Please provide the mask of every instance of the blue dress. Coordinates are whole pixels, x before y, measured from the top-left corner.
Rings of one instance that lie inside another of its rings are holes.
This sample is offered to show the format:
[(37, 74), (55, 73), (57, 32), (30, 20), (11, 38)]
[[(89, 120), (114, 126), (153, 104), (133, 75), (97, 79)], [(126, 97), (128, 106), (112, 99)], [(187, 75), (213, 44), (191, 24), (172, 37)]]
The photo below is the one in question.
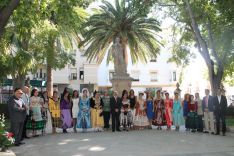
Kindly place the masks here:
[(147, 106), (147, 116), (149, 120), (152, 120), (154, 116), (154, 112), (153, 109), (154, 105), (153, 104), (153, 100), (147, 100), (147, 104), (146, 102)]
[(79, 128), (86, 129), (91, 128), (90, 115), (90, 99), (88, 98), (86, 99), (80, 98), (79, 105), (79, 110), (77, 120), (77, 128)]
[(183, 103), (183, 116), (186, 117), (188, 116), (188, 102), (184, 100)]
[(173, 123), (175, 126), (179, 126), (184, 125), (183, 110), (180, 102), (181, 101), (175, 100), (173, 102)]

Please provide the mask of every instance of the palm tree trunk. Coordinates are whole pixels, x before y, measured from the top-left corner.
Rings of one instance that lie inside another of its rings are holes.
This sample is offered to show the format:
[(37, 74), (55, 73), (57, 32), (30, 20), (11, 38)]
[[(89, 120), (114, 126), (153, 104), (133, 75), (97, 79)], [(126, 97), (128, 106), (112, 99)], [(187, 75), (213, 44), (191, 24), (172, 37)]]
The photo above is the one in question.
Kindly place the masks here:
[(51, 65), (47, 62), (47, 82), (46, 89), (47, 87), (48, 96), (51, 97), (53, 93), (53, 78), (52, 69)]

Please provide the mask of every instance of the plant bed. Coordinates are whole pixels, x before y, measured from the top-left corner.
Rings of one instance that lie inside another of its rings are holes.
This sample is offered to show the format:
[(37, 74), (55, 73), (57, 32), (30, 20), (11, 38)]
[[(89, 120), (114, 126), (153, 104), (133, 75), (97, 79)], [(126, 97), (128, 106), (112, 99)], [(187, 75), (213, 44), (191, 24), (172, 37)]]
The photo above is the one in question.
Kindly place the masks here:
[(12, 133), (11, 133), (6, 130), (6, 123), (4, 114), (1, 115), (0, 113), (0, 146), (1, 150), (0, 150), (1, 152), (5, 152), (7, 151), (9, 147), (13, 145), (15, 140)]

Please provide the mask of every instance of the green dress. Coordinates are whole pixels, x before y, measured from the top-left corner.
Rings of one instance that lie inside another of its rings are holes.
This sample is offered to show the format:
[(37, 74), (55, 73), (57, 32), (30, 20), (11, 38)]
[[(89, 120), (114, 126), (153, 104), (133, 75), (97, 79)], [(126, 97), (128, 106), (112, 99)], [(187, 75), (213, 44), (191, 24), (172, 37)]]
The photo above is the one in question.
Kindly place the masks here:
[(26, 127), (27, 129), (36, 130), (40, 130), (44, 129), (45, 125), (45, 121), (43, 120), (41, 111), (42, 105), (43, 100), (39, 97), (32, 96), (30, 99), (30, 118), (27, 123)]

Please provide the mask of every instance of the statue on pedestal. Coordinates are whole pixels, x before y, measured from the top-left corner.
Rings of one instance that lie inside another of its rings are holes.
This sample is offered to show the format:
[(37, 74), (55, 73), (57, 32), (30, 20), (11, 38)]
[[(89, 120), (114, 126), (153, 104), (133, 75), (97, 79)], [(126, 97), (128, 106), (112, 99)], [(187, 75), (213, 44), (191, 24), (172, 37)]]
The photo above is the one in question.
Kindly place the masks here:
[(181, 99), (181, 89), (179, 88), (180, 86), (181, 85), (177, 82), (175, 91), (174, 92), (178, 93), (178, 94)]
[(120, 38), (118, 37), (117, 37), (114, 42), (111, 48), (112, 55), (114, 59), (114, 63), (115, 75), (118, 76), (126, 76), (127, 74), (127, 67), (126, 63), (124, 59), (123, 52), (123, 48), (120, 42)]

